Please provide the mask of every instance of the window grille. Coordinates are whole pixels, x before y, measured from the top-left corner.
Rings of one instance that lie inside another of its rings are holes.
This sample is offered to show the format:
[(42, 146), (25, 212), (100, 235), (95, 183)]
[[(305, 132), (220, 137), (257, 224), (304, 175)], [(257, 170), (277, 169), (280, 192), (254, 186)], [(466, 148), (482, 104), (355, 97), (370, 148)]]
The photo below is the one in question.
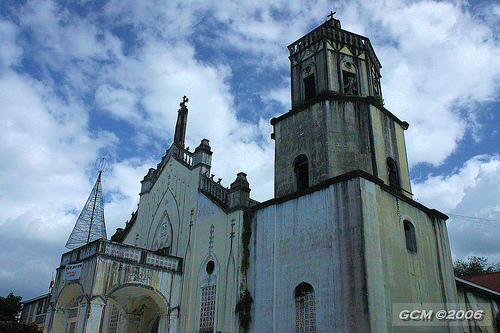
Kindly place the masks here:
[(216, 299), (216, 293), (217, 285), (210, 285), (201, 288), (201, 302), (200, 325), (200, 332), (213, 332), (215, 327), (215, 321)]
[(295, 303), (296, 311), (295, 320), (296, 332), (303, 332), (316, 333), (315, 303), (315, 296), (313, 287), (307, 283), (303, 282), (295, 288)]

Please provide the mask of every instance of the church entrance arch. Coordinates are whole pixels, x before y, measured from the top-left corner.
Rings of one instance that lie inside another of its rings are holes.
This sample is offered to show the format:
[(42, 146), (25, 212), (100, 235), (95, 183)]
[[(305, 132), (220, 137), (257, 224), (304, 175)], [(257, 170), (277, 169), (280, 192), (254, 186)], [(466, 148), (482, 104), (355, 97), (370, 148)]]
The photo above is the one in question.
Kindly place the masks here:
[(65, 287), (58, 296), (55, 305), (54, 319), (52, 327), (54, 332), (75, 332), (77, 329), (79, 313), (79, 304), (83, 298), (83, 289), (81, 285), (77, 283), (72, 283)]
[(108, 294), (108, 303), (105, 316), (106, 322), (103, 332), (115, 333), (113, 332), (147, 333), (168, 332), (169, 323), (168, 320), (168, 312), (169, 306), (167, 300), (161, 293), (150, 286), (137, 283), (128, 283), (112, 289)]

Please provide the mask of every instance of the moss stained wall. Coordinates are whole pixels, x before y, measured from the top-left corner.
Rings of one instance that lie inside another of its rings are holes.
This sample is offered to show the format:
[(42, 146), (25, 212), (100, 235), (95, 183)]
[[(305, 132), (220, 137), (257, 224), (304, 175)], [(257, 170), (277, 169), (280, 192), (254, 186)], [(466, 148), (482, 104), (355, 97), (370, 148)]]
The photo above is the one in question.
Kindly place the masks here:
[[(361, 183), (365, 232), (365, 240), (369, 306), (372, 329), (378, 332), (404, 332), (408, 327), (393, 328), (391, 323), (392, 313), (392, 307), (394, 303), (440, 303), (445, 304), (456, 301), (456, 290), (451, 265), (451, 256), (446, 233), (439, 230), (445, 227), (444, 221), (433, 216), (417, 207), (399, 199), (370, 181), (364, 180)], [(417, 244), (417, 252), (407, 251), (405, 233), (403, 225), (403, 220), (410, 220), (415, 228)], [(420, 329), (425, 333), (425, 328)]]

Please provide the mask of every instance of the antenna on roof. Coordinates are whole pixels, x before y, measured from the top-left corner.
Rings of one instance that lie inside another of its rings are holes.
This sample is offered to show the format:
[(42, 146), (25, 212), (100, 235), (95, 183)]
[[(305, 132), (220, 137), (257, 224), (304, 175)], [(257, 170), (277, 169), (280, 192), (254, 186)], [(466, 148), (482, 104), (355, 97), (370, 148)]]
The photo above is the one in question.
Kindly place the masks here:
[(103, 238), (107, 239), (104, 215), (104, 210), (101, 180), (101, 175), (109, 169), (109, 163), (105, 158), (101, 158), (95, 161), (95, 166), (98, 171), (98, 176), (95, 184), (88, 198), (86, 203), (81, 212), (66, 244), (66, 248), (73, 249), (89, 243), (95, 240)]

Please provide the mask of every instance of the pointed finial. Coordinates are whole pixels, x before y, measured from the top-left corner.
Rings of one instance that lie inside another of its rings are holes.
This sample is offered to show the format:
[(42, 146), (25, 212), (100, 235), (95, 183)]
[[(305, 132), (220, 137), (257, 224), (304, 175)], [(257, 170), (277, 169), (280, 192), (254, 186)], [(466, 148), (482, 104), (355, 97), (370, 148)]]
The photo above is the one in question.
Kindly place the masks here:
[(109, 170), (109, 162), (104, 158), (100, 158), (96, 160), (95, 165), (96, 168), (100, 174)]
[(186, 103), (190, 100), (185, 96), (183, 96), (183, 100), (180, 104), (180, 105), (182, 109), (186, 108)]

